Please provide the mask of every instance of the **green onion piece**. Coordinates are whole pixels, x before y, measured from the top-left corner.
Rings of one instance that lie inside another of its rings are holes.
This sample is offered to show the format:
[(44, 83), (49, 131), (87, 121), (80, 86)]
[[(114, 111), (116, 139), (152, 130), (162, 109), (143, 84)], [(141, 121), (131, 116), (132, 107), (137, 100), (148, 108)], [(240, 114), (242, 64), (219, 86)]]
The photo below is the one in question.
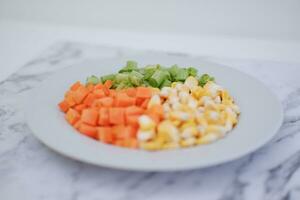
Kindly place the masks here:
[(189, 76), (194, 76), (195, 77), (196, 76), (198, 71), (196, 71), (198, 70), (192, 67), (189, 67), (188, 70)]
[(203, 87), (206, 83), (210, 81), (214, 81), (214, 77), (212, 77), (207, 74), (203, 74), (200, 78), (199, 81), (199, 85)]
[(93, 75), (89, 77), (88, 77), (86, 81), (87, 84), (94, 84), (94, 85), (99, 83), (99, 78)]
[(134, 70), (137, 70), (137, 66), (138, 66), (137, 62), (133, 61), (127, 61), (127, 63), (125, 67), (123, 67), (120, 71), (119, 69), (119, 73), (126, 72), (130, 72)]
[(115, 77), (115, 75), (114, 74), (110, 74), (108, 75), (107, 75), (100, 77), (101, 82), (103, 83), (108, 80), (110, 80), (114, 81)]
[(160, 88), (165, 87), (170, 87), (172, 83), (170, 80), (166, 79), (165, 79), (161, 86), (160, 87)]
[(144, 79), (147, 80), (154, 74), (157, 69), (158, 69), (156, 65), (150, 65), (146, 66), (144, 69), (143, 67), (144, 73)]
[(189, 75), (188, 70), (184, 68), (178, 68), (177, 72), (175, 76), (175, 81), (184, 81)]
[(174, 81), (175, 81), (176, 74), (178, 73), (179, 67), (176, 65), (172, 65), (174, 66), (171, 66), (168, 70), (171, 75), (171, 80)]
[(127, 82), (129, 82), (129, 74), (127, 73), (119, 73), (115, 75), (115, 79), (116, 83)]
[(150, 85), (153, 87), (159, 87), (164, 81), (165, 80), (169, 78), (170, 76), (168, 72), (161, 70), (156, 70), (149, 80)]
[(144, 76), (140, 73), (136, 71), (132, 71), (129, 75), (129, 79), (132, 84), (132, 85), (137, 86), (141, 85)]

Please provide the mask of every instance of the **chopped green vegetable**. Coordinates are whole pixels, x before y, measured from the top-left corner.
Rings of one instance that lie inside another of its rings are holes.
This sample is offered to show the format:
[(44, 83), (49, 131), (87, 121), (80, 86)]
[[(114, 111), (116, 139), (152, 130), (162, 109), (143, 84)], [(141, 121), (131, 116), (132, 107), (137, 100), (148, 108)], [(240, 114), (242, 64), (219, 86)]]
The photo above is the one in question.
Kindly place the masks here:
[(126, 66), (122, 68), (119, 72), (119, 73), (126, 72), (130, 72), (137, 69), (137, 62), (133, 61), (127, 61), (127, 62)]
[(168, 71), (162, 70), (156, 70), (152, 76), (150, 77), (149, 82), (151, 86), (155, 87), (159, 87), (166, 79), (170, 79), (170, 75)]
[(214, 81), (214, 77), (212, 77), (207, 74), (204, 74), (200, 77), (199, 81), (199, 85), (203, 87), (208, 81)]
[(184, 81), (189, 75), (188, 70), (184, 68), (178, 68), (177, 72), (174, 78), (175, 81)]
[(170, 67), (166, 67), (158, 64), (154, 65), (148, 65), (142, 68), (138, 68), (137, 62), (133, 61), (127, 61), (126, 66), (121, 69), (118, 73), (106, 75), (99, 78), (95, 76), (91, 76), (87, 78), (87, 84), (91, 83), (92, 84), (104, 83), (105, 81), (110, 80), (113, 82), (112, 88), (119, 89), (142, 86), (162, 88), (162, 87), (171, 86), (172, 82), (184, 82), (188, 76), (192, 76), (196, 77), (199, 81), (199, 85), (203, 86), (209, 81), (214, 81), (214, 78), (207, 74), (203, 74), (200, 78), (197, 73), (197, 69), (192, 67), (184, 68), (177, 66), (179, 65), (174, 65)]
[(140, 73), (136, 71), (132, 71), (129, 75), (129, 79), (132, 85), (137, 86), (141, 85), (141, 84), (143, 80), (143, 76), (144, 78), (143, 74)]
[(197, 69), (193, 68), (194, 67), (189, 67), (188, 70), (188, 72), (190, 76), (195, 76), (193, 77), (197, 76), (197, 71), (198, 73)]
[(160, 87), (160, 88), (165, 87), (170, 87), (172, 83), (170, 80), (166, 79), (165, 79), (161, 86)]
[(89, 84), (89, 83), (94, 84), (98, 84), (100, 80), (99, 79), (99, 78), (93, 75), (89, 77), (88, 76), (86, 83)]
[(114, 74), (110, 74), (108, 75), (107, 75), (100, 77), (101, 82), (103, 83), (108, 80), (110, 80), (114, 81), (115, 77), (115, 75)]

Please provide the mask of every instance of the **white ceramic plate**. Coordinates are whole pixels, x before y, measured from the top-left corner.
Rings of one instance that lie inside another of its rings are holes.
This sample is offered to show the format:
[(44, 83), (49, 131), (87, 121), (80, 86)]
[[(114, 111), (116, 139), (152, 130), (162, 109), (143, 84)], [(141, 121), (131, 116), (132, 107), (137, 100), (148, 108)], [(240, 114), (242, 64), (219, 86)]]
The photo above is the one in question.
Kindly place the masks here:
[(26, 105), (26, 117), (29, 125), (36, 137), (50, 148), (66, 156), (85, 162), (101, 166), (123, 169), (147, 171), (163, 171), (182, 170), (206, 167), (230, 161), (241, 157), (259, 148), (271, 139), (275, 134), (281, 125), (283, 116), (280, 103), (277, 99), (262, 83), (247, 75), (231, 68), (217, 64), (207, 62), (197, 59), (183, 57), (158, 56), (154, 57), (139, 57), (133, 58), (142, 65), (151, 64), (156, 64), (171, 65), (176, 63), (181, 66), (192, 66), (197, 67), (200, 73), (208, 73), (214, 76), (219, 84), (227, 88), (241, 109), (240, 119), (237, 127), (224, 138), (213, 144), (184, 149), (155, 152), (148, 152), (140, 150), (132, 150), (103, 144), (80, 134), (65, 122), (64, 115), (57, 109), (57, 103), (61, 101), (65, 92), (71, 84), (78, 80), (85, 81), (86, 77), (93, 74), (99, 75), (103, 75), (116, 72), (126, 61), (126, 59), (113, 60), (89, 61), (62, 70), (55, 74), (32, 91), (30, 95), (30, 101)]

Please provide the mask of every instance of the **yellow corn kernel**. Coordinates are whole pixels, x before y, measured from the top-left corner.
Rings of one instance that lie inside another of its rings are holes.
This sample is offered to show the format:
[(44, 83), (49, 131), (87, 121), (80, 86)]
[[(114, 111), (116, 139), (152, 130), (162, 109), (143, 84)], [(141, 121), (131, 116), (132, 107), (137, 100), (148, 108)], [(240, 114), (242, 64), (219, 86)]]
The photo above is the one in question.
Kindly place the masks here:
[(163, 144), (162, 149), (175, 149), (180, 147), (178, 143), (165, 143), (167, 144)]
[(146, 150), (152, 150), (152, 151), (161, 149), (162, 147), (162, 143), (160, 142), (155, 141), (152, 141), (148, 142), (143, 142), (139, 144), (139, 147)]
[(211, 125), (207, 126), (206, 130), (206, 134), (214, 133), (215, 134), (221, 137), (224, 136), (227, 131), (226, 130), (224, 126), (216, 125)]
[(188, 92), (184, 91), (180, 92), (179, 93), (179, 99), (181, 103), (186, 104), (187, 104), (189, 97), (190, 96)]
[(159, 95), (155, 94), (156, 95), (153, 95), (149, 101), (148, 105), (146, 106), (149, 108), (150, 108), (155, 105), (161, 105), (161, 100)]
[(199, 125), (197, 127), (198, 134), (200, 137), (205, 135), (207, 126)]
[(160, 92), (160, 89), (156, 88), (151, 88), (152, 90), (152, 95), (156, 95), (157, 93), (157, 96)]
[(207, 118), (203, 118), (205, 117), (203, 116), (199, 117), (196, 117), (196, 122), (200, 125), (207, 127), (208, 123), (206, 119)]
[(182, 129), (181, 133), (181, 137), (186, 139), (189, 138), (194, 137), (198, 135), (198, 132), (196, 126), (191, 126), (187, 127), (183, 129)]
[(229, 94), (227, 90), (223, 90), (222, 92), (221, 90), (221, 97), (222, 101), (227, 100), (232, 101), (232, 98)]
[(207, 144), (211, 143), (215, 141), (219, 138), (217, 134), (210, 133), (212, 134), (208, 134), (201, 137), (197, 139), (195, 143), (199, 145), (203, 144)]
[(137, 134), (137, 137), (139, 141), (147, 141), (151, 139), (155, 136), (155, 130), (153, 129), (149, 130), (147, 130), (145, 131), (139, 130)]
[(155, 128), (155, 123), (150, 117), (146, 115), (142, 115), (141, 117), (140, 115), (138, 122), (139, 120), (139, 125), (141, 130), (145, 131), (146, 130), (150, 130), (154, 128)]
[(160, 92), (160, 96), (161, 96), (165, 98), (169, 97), (172, 92), (172, 88), (170, 87), (163, 87)]
[(186, 85), (190, 90), (196, 87), (197, 85), (198, 87), (198, 81), (195, 77), (191, 76), (190, 76), (185, 80), (184, 85)]
[(204, 96), (205, 90), (200, 86), (198, 86), (194, 88), (191, 90), (192, 95), (196, 98), (199, 99), (203, 96)]
[(180, 142), (180, 146), (183, 147), (189, 147), (194, 145), (195, 143), (196, 145), (196, 139), (194, 138), (189, 138), (187, 139), (181, 140)]
[(171, 88), (175, 88), (178, 83), (179, 82), (174, 82), (171, 84)]
[(186, 121), (190, 119), (190, 117), (189, 113), (180, 111), (172, 111), (174, 112), (170, 112), (170, 119), (173, 120), (177, 120)]
[(196, 127), (196, 122), (193, 120), (189, 120), (185, 122), (181, 125), (180, 129), (182, 132), (185, 128), (192, 127)]
[(172, 124), (177, 127), (180, 126), (181, 122), (180, 120), (171, 120)]
[(158, 125), (158, 135), (162, 135), (163, 136), (169, 140), (174, 141), (178, 141), (179, 139), (179, 132), (177, 128), (173, 125), (171, 121), (167, 120), (166, 120), (162, 122)]
[(206, 118), (208, 123), (216, 123), (220, 122), (220, 114), (218, 112), (210, 110), (206, 110), (204, 113), (204, 117)]

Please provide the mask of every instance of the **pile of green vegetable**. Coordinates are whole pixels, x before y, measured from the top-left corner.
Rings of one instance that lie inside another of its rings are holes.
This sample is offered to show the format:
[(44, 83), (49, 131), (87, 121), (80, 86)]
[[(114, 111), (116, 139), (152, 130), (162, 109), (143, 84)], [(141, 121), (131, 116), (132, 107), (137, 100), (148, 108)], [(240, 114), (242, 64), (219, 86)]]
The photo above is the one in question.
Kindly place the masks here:
[(206, 74), (198, 76), (196, 68), (190, 67), (186, 68), (182, 68), (176, 65), (169, 67), (165, 67), (158, 64), (156, 65), (148, 65), (142, 68), (138, 68), (137, 62), (133, 61), (127, 61), (126, 66), (122, 68), (119, 72), (115, 74), (111, 74), (99, 77), (93, 75), (87, 78), (87, 84), (94, 84), (103, 83), (107, 80), (113, 81), (113, 85), (112, 88), (116, 89), (120, 89), (132, 87), (145, 86), (160, 88), (167, 86), (171, 86), (171, 82), (184, 82), (188, 76), (195, 76), (199, 81), (199, 85), (203, 86), (209, 81), (214, 81), (214, 78)]

